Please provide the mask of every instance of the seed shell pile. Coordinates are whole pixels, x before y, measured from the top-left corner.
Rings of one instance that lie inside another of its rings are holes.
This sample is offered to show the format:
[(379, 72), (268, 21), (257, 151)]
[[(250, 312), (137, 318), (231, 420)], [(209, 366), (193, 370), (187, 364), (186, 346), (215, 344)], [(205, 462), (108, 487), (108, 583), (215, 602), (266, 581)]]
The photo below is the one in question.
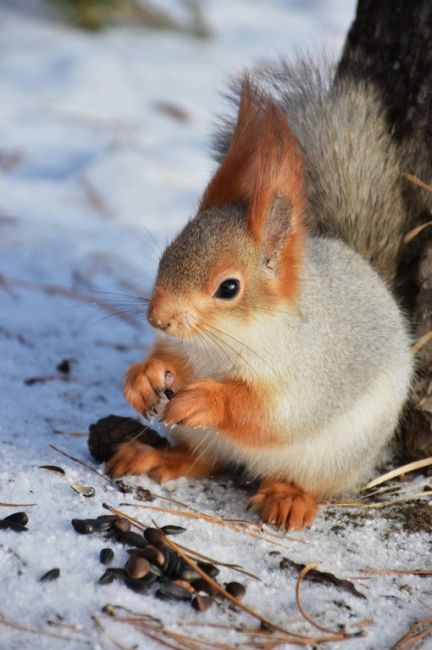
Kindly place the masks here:
[[(101, 533), (105, 535), (105, 540), (113, 541), (127, 546), (128, 559), (123, 567), (114, 567), (108, 566), (97, 582), (101, 586), (120, 580), (128, 588), (138, 593), (147, 593), (153, 584), (157, 585), (154, 595), (161, 600), (173, 600), (189, 602), (196, 611), (205, 611), (213, 604), (216, 590), (165, 543), (166, 535), (179, 535), (187, 529), (170, 524), (159, 528), (148, 527), (142, 533), (131, 530), (131, 524), (128, 519), (114, 515), (101, 515), (95, 519), (72, 519), (71, 524), (76, 532), (83, 535)], [(237, 582), (225, 583), (225, 589), (238, 600), (245, 595), (245, 586)], [(211, 563), (198, 561), (199, 568), (215, 581), (220, 569)], [(113, 562), (116, 553), (110, 548), (102, 548), (99, 557), (100, 562), (105, 566)]]

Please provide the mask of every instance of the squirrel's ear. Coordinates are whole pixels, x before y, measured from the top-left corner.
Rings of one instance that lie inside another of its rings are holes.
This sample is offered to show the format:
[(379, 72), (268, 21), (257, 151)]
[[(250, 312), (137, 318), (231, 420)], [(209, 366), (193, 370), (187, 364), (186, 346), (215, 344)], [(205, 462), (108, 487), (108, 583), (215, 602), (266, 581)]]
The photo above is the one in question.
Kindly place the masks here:
[(293, 299), (297, 292), (304, 236), (303, 216), (304, 204), (304, 170), (303, 155), (299, 144), (289, 126), (286, 117), (274, 102), (268, 99), (264, 107), (260, 136), (257, 144), (254, 182), (249, 208), (249, 226), (253, 237), (262, 250), (265, 266), (270, 270), (276, 281), (275, 287), (278, 295)]

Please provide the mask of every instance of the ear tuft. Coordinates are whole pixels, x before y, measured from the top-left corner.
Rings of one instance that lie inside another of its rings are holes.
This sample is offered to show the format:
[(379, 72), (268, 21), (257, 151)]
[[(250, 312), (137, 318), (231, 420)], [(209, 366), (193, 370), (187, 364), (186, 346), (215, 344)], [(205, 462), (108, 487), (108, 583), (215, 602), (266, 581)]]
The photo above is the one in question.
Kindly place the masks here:
[(246, 76), (242, 84), (237, 122), (232, 138), (224, 159), (204, 192), (200, 205), (200, 211), (218, 205), (247, 200), (249, 228), (253, 238), (262, 249), (267, 265), (279, 278), (277, 294), (292, 297), (297, 284), (298, 268), (303, 238), (304, 185), (304, 167), (302, 150), (281, 108)]

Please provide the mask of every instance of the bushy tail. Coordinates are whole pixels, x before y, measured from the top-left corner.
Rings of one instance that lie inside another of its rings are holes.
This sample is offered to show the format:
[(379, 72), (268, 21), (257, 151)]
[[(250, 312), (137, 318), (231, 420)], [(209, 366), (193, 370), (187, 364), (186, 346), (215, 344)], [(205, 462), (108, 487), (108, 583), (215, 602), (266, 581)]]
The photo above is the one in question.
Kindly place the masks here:
[[(334, 72), (330, 65), (318, 68), (309, 61), (302, 61), (293, 66), (285, 62), (258, 68), (253, 72), (253, 79), (274, 97), (284, 111), (291, 127), (299, 141), (305, 155), (307, 204), (305, 218), (310, 232), (342, 239), (369, 261), (390, 286), (394, 284), (403, 237), (412, 224), (419, 208), (412, 203), (419, 200), (419, 195), (412, 192), (404, 173), (416, 174), (418, 170), (413, 145), (396, 144), (387, 125), (384, 107), (377, 89), (372, 83), (351, 80), (348, 76), (333, 82)], [(233, 124), (225, 121), (215, 137), (217, 157), (222, 160), (232, 133)], [(238, 84), (234, 84), (233, 101), (238, 102)]]

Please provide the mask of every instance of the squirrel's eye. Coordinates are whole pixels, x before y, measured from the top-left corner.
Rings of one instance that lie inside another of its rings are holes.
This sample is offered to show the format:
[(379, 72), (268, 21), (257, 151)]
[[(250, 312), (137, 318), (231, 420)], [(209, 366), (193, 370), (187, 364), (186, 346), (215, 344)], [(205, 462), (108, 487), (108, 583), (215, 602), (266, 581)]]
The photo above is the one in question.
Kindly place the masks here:
[(239, 293), (240, 287), (240, 281), (237, 279), (231, 278), (223, 281), (219, 286), (216, 292), (214, 297), (222, 299), (231, 299), (235, 297)]

